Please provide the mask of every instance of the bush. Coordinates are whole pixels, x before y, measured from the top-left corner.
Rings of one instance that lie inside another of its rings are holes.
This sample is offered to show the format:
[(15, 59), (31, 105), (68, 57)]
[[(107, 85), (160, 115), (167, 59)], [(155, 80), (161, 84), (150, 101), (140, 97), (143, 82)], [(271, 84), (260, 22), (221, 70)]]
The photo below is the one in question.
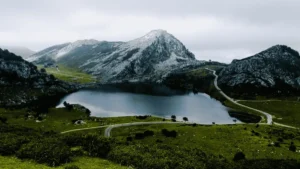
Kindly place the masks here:
[(111, 144), (115, 143), (114, 142), (114, 140), (106, 138), (91, 134), (86, 134), (88, 135), (66, 135), (63, 139), (63, 140), (67, 145), (71, 147), (80, 146), (86, 151), (88, 152), (88, 155), (96, 157), (101, 157), (105, 158), (111, 149)]
[(5, 117), (0, 117), (0, 121), (4, 124), (8, 123), (7, 122), (7, 118)]
[(135, 135), (135, 139), (144, 139), (145, 135), (144, 137), (144, 133), (136, 133)]
[(281, 143), (285, 142), (284, 141), (282, 138), (278, 138), (277, 141)]
[(278, 142), (275, 142), (274, 146), (276, 147), (280, 147), (280, 142), (276, 141)]
[(133, 141), (133, 138), (129, 136), (129, 137), (126, 138), (126, 141), (129, 142)]
[(73, 105), (68, 103), (65, 101), (64, 100), (63, 104), (67, 110), (71, 111), (72, 109), (73, 111), (74, 106)]
[(56, 138), (42, 138), (44, 139), (39, 139), (32, 141), (27, 144), (23, 145), (19, 151), (17, 153), (17, 157), (21, 158), (22, 159), (30, 159), (34, 160), (39, 163), (45, 163), (49, 165), (50, 166), (57, 166), (61, 164), (69, 162), (71, 154), (70, 149), (67, 145), (58, 139)]
[(183, 117), (183, 121), (186, 121), (184, 122), (188, 121), (188, 118), (187, 117)]
[(146, 130), (144, 133), (144, 134), (145, 137), (149, 136), (153, 136), (154, 134), (154, 132), (150, 130)]
[(246, 159), (245, 154), (243, 152), (240, 152), (236, 153), (233, 159), (234, 161), (238, 161)]
[(5, 133), (1, 133), (0, 136), (0, 155), (13, 155), (20, 149), (22, 145), (29, 142), (29, 141), (26, 137), (17, 135), (18, 134)]
[(290, 147), (289, 145), (289, 150), (293, 152), (296, 152), (296, 147), (292, 141)]
[(141, 120), (147, 119), (148, 117), (152, 117), (148, 115), (144, 115), (146, 116), (136, 116), (136, 119), (140, 119)]
[(172, 121), (173, 119), (176, 120), (176, 116), (174, 115), (171, 116)]
[(40, 71), (43, 73), (46, 73), (46, 69), (42, 68)]
[(175, 130), (169, 131), (166, 129), (162, 129), (161, 131), (163, 135), (167, 137), (171, 137), (176, 138), (177, 136), (177, 132)]

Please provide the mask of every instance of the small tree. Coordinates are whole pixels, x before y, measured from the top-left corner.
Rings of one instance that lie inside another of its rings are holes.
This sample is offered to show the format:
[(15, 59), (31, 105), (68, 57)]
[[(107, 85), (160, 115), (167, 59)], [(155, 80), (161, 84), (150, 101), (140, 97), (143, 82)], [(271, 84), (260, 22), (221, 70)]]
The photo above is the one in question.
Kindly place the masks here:
[(186, 123), (188, 120), (188, 118), (187, 117), (183, 117), (183, 119)]
[(174, 115), (171, 116), (172, 121), (173, 119), (176, 120), (176, 116)]
[(237, 121), (237, 119), (233, 119), (233, 122), (236, 123)]

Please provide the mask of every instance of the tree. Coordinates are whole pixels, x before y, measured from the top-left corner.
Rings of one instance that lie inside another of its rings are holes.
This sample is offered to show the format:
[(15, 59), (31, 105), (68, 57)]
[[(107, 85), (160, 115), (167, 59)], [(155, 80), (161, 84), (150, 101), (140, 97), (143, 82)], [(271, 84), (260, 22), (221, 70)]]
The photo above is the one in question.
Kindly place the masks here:
[(174, 115), (171, 116), (172, 121), (173, 119), (176, 120), (176, 116)]
[(183, 117), (183, 119), (186, 123), (188, 120), (188, 118), (187, 117)]
[(233, 122), (236, 123), (237, 121), (237, 119), (233, 119)]

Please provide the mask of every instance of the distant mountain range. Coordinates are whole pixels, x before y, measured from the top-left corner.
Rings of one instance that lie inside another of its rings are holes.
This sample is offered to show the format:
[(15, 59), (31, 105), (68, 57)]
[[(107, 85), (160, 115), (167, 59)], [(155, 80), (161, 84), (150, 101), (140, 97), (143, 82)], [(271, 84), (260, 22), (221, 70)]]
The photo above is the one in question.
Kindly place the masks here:
[(282, 45), (277, 45), (272, 47), (253, 56), (240, 60), (235, 60), (229, 65), (222, 70), (219, 74), (219, 84), (228, 92), (235, 93), (241, 95), (249, 95), (253, 96), (266, 95), (272, 94), (273, 95), (296, 95), (300, 93), (300, 57), (298, 52), (289, 47)]
[(11, 46), (0, 46), (0, 48), (5, 49), (6, 49), (11, 52), (17, 55), (23, 57), (21, 58), (26, 59), (35, 53), (35, 52), (25, 47)]
[(176, 69), (183, 67), (197, 64), (201, 64), (201, 62), (196, 60), (194, 54), (187, 50), (185, 46), (177, 39), (172, 35), (163, 30), (155, 30), (142, 37), (128, 42), (112, 42), (92, 40), (81, 40), (71, 43), (67, 43), (54, 46), (38, 52), (26, 60), (38, 64), (43, 64), (49, 62), (53, 62), (63, 64), (67, 66), (75, 67), (101, 78), (101, 82), (115, 83), (127, 81), (134, 82), (149, 81), (154, 82), (158, 82), (170, 72)]
[[(36, 64), (55, 63), (62, 64), (66, 66), (75, 67), (80, 69), (99, 78), (104, 83), (143, 82), (152, 82), (161, 83), (170, 75), (174, 76), (179, 72), (191, 70), (199, 67), (205, 65), (205, 62), (196, 60), (194, 55), (177, 39), (174, 36), (163, 30), (154, 30), (142, 37), (128, 42), (115, 42), (99, 41), (91, 39), (89, 40), (81, 40), (71, 43), (67, 43), (53, 46), (36, 53), (27, 59), (27, 60)], [(296, 93), (300, 93), (300, 57), (298, 52), (284, 45), (277, 45), (268, 49), (253, 56), (239, 60), (235, 60), (224, 68), (219, 70), (219, 85), (227, 92), (231, 92), (240, 96), (243, 95), (250, 96), (267, 95), (271, 93), (274, 95), (291, 95)]]

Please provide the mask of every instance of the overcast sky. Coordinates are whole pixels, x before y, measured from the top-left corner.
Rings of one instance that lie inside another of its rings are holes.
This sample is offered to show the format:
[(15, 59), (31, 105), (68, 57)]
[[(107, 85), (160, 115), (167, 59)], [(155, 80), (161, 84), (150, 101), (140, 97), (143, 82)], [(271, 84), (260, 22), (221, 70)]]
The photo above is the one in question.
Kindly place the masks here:
[(285, 44), (299, 51), (300, 47), (300, 0), (195, 0), (76, 0), (49, 0), (45, 1), (39, 0), (0, 0), (0, 45), (11, 46), (24, 46), (37, 51), (56, 44), (75, 41), (81, 39), (92, 39), (112, 41), (128, 41), (144, 35), (154, 29), (163, 29), (172, 34), (185, 44), (187, 48), (195, 54), (198, 59), (203, 60), (211, 59), (223, 62), (230, 62), (235, 58), (243, 58), (249, 56), (274, 45), (279, 44)]

